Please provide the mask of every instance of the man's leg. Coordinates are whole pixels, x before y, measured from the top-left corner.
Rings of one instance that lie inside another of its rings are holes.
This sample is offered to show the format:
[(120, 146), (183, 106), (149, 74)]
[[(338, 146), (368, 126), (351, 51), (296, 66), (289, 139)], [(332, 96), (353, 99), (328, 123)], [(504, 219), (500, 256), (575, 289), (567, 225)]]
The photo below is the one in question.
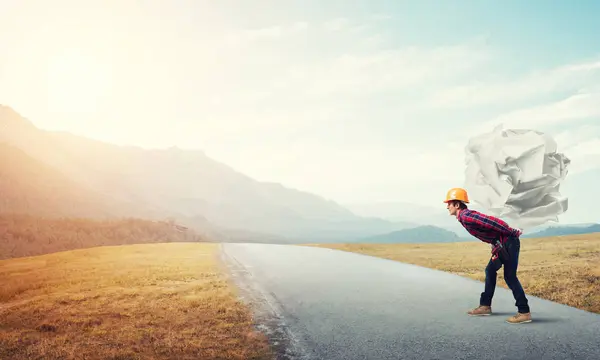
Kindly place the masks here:
[(477, 308), (473, 309), (468, 312), (469, 315), (491, 315), (491, 304), (495, 289), (496, 285), (497, 277), (497, 271), (501, 265), (498, 261), (493, 261), (491, 258), (486, 267), (485, 272), (486, 276), (485, 279), (485, 286), (484, 291), (481, 295), (480, 300), (480, 304)]
[(480, 300), (480, 305), (485, 306), (491, 306), (493, 296), (495, 291), (497, 280), (497, 272), (501, 265), (498, 261), (490, 260), (486, 266), (485, 273), (485, 283), (484, 292), (481, 293)]
[(515, 305), (518, 310), (518, 315), (508, 320), (510, 322), (516, 323), (523, 322), (528, 322), (531, 320), (530, 316), (523, 316), (520, 314), (525, 314), (529, 315), (530, 309), (528, 305), (528, 301), (523, 288), (517, 276), (517, 272), (520, 249), (520, 240), (518, 238), (509, 240), (511, 242), (507, 244), (506, 249), (510, 257), (504, 264), (504, 278), (508, 286), (512, 291), (515, 301)]

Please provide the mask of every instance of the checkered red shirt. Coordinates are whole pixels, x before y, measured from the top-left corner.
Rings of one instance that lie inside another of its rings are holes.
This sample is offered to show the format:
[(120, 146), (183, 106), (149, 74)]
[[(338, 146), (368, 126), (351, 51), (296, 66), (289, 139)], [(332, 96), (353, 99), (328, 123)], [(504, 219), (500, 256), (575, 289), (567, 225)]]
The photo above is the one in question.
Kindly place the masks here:
[(486, 215), (474, 210), (469, 209), (465, 209), (460, 211), (457, 217), (458, 220), (469, 233), (481, 241), (492, 244), (498, 239), (504, 245), (510, 236), (519, 237), (522, 232), (518, 229), (514, 229), (502, 220), (493, 216)]

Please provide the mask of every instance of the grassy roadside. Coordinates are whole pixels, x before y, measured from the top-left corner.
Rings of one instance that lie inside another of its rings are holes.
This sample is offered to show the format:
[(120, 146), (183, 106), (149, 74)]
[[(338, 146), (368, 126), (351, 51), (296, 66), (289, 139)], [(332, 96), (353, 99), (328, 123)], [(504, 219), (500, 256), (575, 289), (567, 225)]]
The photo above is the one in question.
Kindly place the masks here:
[(260, 359), (271, 359), (272, 355), (265, 337), (253, 329), (250, 312), (236, 297), (234, 290), (220, 271), (216, 254), (218, 244), (196, 243), (170, 243), (104, 247), (71, 251), (33, 257), (4, 260), (0, 261), (0, 359)]
[[(564, 304), (595, 313), (600, 313), (600, 233), (530, 239), (521, 239), (521, 251), (518, 274), (520, 280), (527, 294)], [(481, 281), (485, 278), (484, 270), (490, 255), (490, 247), (482, 242), (463, 242), (457, 243), (413, 244), (313, 244), (309, 245), (359, 253), (418, 265), (449, 272)], [(498, 274), (498, 285), (507, 288), (501, 268)]]

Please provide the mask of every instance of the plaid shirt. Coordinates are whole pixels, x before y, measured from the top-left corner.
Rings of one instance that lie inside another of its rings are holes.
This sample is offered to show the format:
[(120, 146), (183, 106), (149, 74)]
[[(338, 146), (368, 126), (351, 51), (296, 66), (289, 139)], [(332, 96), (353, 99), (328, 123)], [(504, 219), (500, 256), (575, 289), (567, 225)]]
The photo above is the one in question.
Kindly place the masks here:
[(507, 223), (500, 219), (492, 216), (486, 215), (474, 210), (468, 209), (464, 209), (459, 212), (457, 219), (470, 234), (482, 241), (493, 245), (496, 240), (499, 240), (501, 244), (505, 244), (508, 238), (512, 236), (517, 237), (521, 236), (521, 231), (510, 227)]

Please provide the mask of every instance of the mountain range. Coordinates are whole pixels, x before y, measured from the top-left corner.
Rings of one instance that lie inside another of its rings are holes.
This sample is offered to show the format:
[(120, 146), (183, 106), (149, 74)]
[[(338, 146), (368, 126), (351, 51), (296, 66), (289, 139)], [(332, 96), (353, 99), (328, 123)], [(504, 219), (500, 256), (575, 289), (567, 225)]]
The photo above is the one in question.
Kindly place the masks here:
[(206, 156), (202, 151), (173, 148), (150, 150), (132, 146), (120, 146), (64, 132), (41, 129), (9, 107), (0, 105), (0, 171), (1, 213), (23, 213), (59, 217), (88, 217), (95, 218), (134, 217), (158, 220), (171, 219), (217, 241), (273, 242), (280, 243), (325, 242), (378, 242), (463, 241), (472, 237), (444, 210), (404, 203), (340, 204), (315, 194), (287, 187), (279, 183), (260, 182)]
[(170, 217), (187, 226), (209, 233), (221, 240), (263, 240), (283, 242), (345, 240), (404, 229), (416, 225), (411, 222), (386, 220), (374, 217), (359, 216), (335, 202), (314, 194), (289, 188), (277, 183), (259, 182), (209, 158), (201, 151), (183, 150), (176, 148), (149, 150), (131, 146), (119, 146), (63, 132), (40, 129), (9, 107), (0, 106), (0, 149), (4, 163), (2, 175), (3, 193), (10, 194), (10, 198), (4, 201), (4, 210), (31, 211), (46, 214), (104, 217), (119, 216), (132, 216), (156, 219)]
[[(361, 216), (372, 216), (392, 221), (404, 221), (420, 225), (418, 226), (429, 225), (433, 225), (454, 232), (460, 236), (470, 236), (462, 226), (457, 222), (455, 217), (449, 215), (441, 199), (439, 208), (423, 205), (395, 201), (363, 203), (348, 203), (343, 205), (354, 213)], [(477, 209), (477, 205), (472, 205), (471, 208)]]
[(412, 228), (396, 231), (384, 234), (371, 236), (360, 239), (360, 243), (377, 243), (381, 244), (390, 243), (445, 243), (452, 242), (475, 241), (479, 241), (472, 237), (460, 237), (455, 232), (431, 225), (423, 225)]
[(596, 223), (590, 224), (575, 224), (559, 226), (549, 226), (542, 230), (531, 233), (525, 234), (521, 238), (531, 238), (548, 237), (568, 235), (584, 234), (600, 232), (600, 224)]

